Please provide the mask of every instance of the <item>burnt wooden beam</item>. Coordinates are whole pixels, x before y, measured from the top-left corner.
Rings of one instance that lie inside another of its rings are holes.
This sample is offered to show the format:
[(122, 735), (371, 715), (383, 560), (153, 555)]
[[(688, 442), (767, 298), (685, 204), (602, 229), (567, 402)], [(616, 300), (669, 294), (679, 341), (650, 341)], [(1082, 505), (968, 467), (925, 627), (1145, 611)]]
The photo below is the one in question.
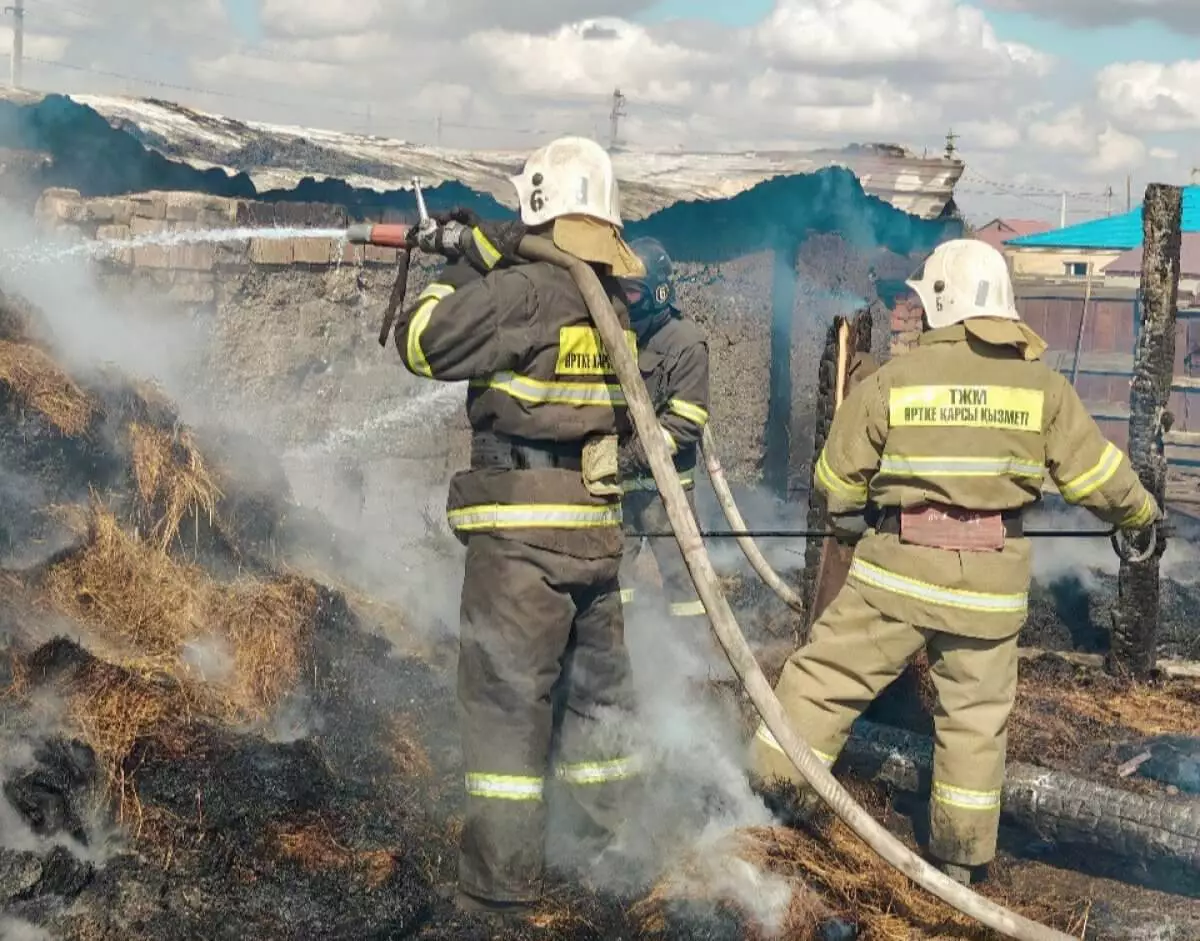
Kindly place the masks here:
[[(1169, 862), (1188, 874), (1200, 873), (1200, 801), (1164, 796), (1148, 796), (1118, 789), (1055, 770), (1016, 762), (1007, 764), (1002, 793), (1002, 816), (1031, 833), (1057, 844), (1096, 849), (1133, 860), (1149, 862)], [(927, 796), (930, 790), (933, 738), (859, 719), (839, 759), (839, 766), (866, 780), (877, 781), (906, 792)]]
[[(856, 314), (852, 320), (839, 316), (834, 318), (827, 332), (825, 348), (818, 366), (818, 387), (813, 446), (810, 463), (809, 502), (806, 527), (810, 532), (827, 530), (825, 502), (816, 489), (813, 476), (818, 458), (828, 436), (840, 397), (849, 392), (861, 374), (839, 376), (839, 337), (844, 324), (850, 329), (844, 355), (847, 360), (858, 354), (869, 354), (872, 348), (873, 311), (867, 309)], [(802, 580), (802, 594), (808, 614), (804, 624), (798, 624), (795, 639), (798, 645), (806, 641), (812, 625), (836, 595), (846, 580), (853, 549), (839, 545), (833, 538), (806, 540), (804, 574)]]
[[(1167, 464), (1164, 451), (1162, 418), (1170, 397), (1175, 357), (1175, 335), (1180, 262), (1183, 190), (1179, 187), (1152, 183), (1147, 189), (1143, 211), (1144, 243), (1140, 314), (1130, 396), (1129, 459), (1143, 484), (1162, 505), (1165, 500)], [(1112, 615), (1112, 638), (1109, 669), (1143, 678), (1153, 671), (1156, 662), (1160, 603), (1160, 562), (1167, 541), (1161, 536), (1151, 557), (1139, 562), (1121, 561), (1118, 580), (1118, 599)]]

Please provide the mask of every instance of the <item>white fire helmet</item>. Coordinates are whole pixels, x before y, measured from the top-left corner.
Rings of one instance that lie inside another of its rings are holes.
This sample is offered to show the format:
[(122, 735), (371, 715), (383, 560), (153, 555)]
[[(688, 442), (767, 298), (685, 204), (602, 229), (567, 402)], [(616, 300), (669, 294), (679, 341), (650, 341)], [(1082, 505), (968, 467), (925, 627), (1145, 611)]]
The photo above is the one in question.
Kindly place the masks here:
[(938, 246), (906, 282), (919, 295), (929, 327), (936, 329), (979, 317), (992, 317), (1013, 320), (1021, 320), (1015, 304), (1013, 287), (1005, 259), (999, 251), (982, 241), (974, 239), (950, 240)]
[(622, 227), (618, 186), (611, 160), (607, 152), (596, 142), (586, 138), (569, 136), (557, 139), (532, 154), (527, 161), (521, 174), (511, 178), (518, 194), (522, 222), (529, 226), (539, 226), (563, 216), (582, 215), (608, 223), (618, 228)]

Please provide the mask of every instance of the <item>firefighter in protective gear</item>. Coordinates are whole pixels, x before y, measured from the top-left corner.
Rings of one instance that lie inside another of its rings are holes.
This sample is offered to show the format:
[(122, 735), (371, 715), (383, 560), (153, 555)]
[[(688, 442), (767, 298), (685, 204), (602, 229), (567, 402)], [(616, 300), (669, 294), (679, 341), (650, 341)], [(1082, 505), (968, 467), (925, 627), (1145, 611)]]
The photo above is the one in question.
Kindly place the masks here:
[[(837, 413), (813, 474), (841, 539), (857, 542), (847, 583), (815, 623), (810, 641), (789, 658), (776, 689), (791, 721), (829, 766), (836, 760), (853, 721), (923, 647), (927, 650), (937, 697), (929, 853), (948, 875), (965, 884), (994, 858), (1004, 772), (1007, 723), (1017, 684), (1017, 636), (1026, 617), (1032, 547), (1022, 535), (1022, 510), (1040, 500), (1045, 471), (1064, 498), (1126, 532), (1145, 530), (1160, 520), (1160, 509), (1136, 476), (1125, 454), (1105, 439), (1067, 379), (1038, 360), (1046, 344), (1019, 319), (1007, 267), (1001, 254), (981, 241), (956, 239), (939, 246), (908, 283), (922, 302), (926, 328), (916, 349), (887, 363), (852, 390)], [(799, 785), (803, 782), (764, 725), (752, 742), (753, 775), (761, 782), (778, 777)], [(800, 788), (800, 807), (812, 810), (812, 792)]]
[[(630, 243), (646, 270), (645, 277), (621, 280), (632, 324), (637, 335), (639, 368), (656, 409), (660, 428), (672, 452), (675, 469), (695, 514), (694, 492), (699, 442), (708, 419), (709, 363), (706, 339), (694, 323), (683, 318), (676, 302), (672, 261), (659, 241), (645, 237)], [(643, 448), (635, 435), (621, 444), (620, 465), (624, 497), (623, 514), (626, 530), (668, 532), (670, 525), (663, 501), (659, 495)], [(705, 610), (675, 540), (654, 538), (649, 543), (659, 570), (670, 617), (693, 622), (705, 617)], [(622, 601), (629, 605), (638, 598), (629, 573), (641, 540), (632, 537), (626, 545), (622, 579)]]
[(471, 467), (453, 476), (448, 497), (448, 523), (466, 547), (458, 676), (467, 800), (459, 864), (459, 906), (472, 911), (521, 915), (540, 898), (544, 870), (547, 784), (559, 786), (579, 825), (579, 842), (597, 855), (605, 849), (620, 818), (621, 798), (636, 772), (634, 756), (621, 743), (629, 722), (607, 723), (632, 709), (632, 694), (618, 579), (623, 543), (617, 458), (618, 437), (627, 433), (628, 415), (622, 392), (583, 298), (567, 271), (546, 263), (526, 263), (515, 254), (524, 233), (540, 233), (595, 267), (635, 348), (618, 278), (641, 275), (641, 265), (621, 236), (618, 186), (607, 153), (590, 139), (562, 138), (534, 153), (513, 182), (520, 198), (521, 222), (485, 225), (464, 211), (452, 215), (474, 222), (466, 253), (444, 269), (397, 322), (396, 343), (407, 369), (419, 376), (447, 382), (468, 381), (466, 409), (473, 431)]

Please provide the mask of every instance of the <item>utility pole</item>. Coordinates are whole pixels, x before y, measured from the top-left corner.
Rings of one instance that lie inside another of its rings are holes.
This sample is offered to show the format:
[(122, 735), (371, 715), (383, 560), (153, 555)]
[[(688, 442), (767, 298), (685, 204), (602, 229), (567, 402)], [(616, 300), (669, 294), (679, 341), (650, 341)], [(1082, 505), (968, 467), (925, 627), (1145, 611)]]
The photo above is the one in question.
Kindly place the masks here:
[(955, 143), (959, 136), (955, 134), (952, 128), (946, 133), (946, 144), (944, 156), (946, 160), (953, 160), (957, 151)]
[(1126, 201), (1127, 205), (1126, 210), (1127, 212), (1132, 210), (1132, 197), (1131, 174), (1128, 173), (1126, 183)]
[(435, 118), (435, 137), (436, 145), (440, 147), (442, 143), (442, 114), (439, 110)]
[(619, 88), (615, 88), (612, 97), (613, 104), (610, 113), (610, 151), (616, 149), (619, 138), (619, 119), (625, 115), (623, 108), (625, 101), (625, 96), (620, 92)]
[(22, 82), (24, 18), (25, 13), (24, 0), (14, 0), (14, 4), (5, 8), (5, 12), (11, 13), (13, 17), (13, 31), (11, 55), (11, 67), (10, 84), (15, 89), (21, 88)]
[(1111, 185), (1109, 185), (1106, 190), (1105, 194), (1106, 198), (1106, 216), (1112, 217), (1112, 207), (1113, 189)]
[(1060, 228), (1065, 228), (1067, 223), (1067, 195), (1064, 191), (1061, 196), (1060, 219)]

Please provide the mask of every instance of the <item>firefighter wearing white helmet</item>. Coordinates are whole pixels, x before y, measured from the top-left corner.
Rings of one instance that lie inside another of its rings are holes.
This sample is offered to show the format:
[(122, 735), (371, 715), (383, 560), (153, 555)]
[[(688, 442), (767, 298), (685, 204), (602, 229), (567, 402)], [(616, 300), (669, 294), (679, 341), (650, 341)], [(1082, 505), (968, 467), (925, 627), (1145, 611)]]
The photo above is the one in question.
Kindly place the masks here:
[[(1067, 379), (1039, 360), (1046, 344), (1019, 319), (1008, 269), (1000, 252), (977, 240), (954, 240), (937, 247), (908, 282), (924, 308), (925, 329), (915, 349), (888, 362), (853, 388), (838, 411), (814, 470), (815, 485), (825, 496), (833, 532), (856, 547), (847, 583), (814, 625), (810, 641), (788, 660), (776, 689), (792, 723), (831, 766), (843, 746), (853, 721), (923, 648), (928, 651), (931, 678), (938, 697), (930, 820), (930, 854), (951, 877), (968, 884), (994, 857), (1004, 772), (1007, 722), (1017, 689), (1017, 635), (1026, 617), (1031, 549), (1022, 529), (1022, 511), (1038, 502), (1047, 472), (1063, 497), (1127, 532), (1150, 528), (1161, 516), (1154, 498), (1142, 487), (1125, 454), (1105, 439)], [(798, 786), (796, 808), (803, 816), (814, 809), (813, 797), (764, 725), (752, 741), (752, 770), (758, 782)]]
[(642, 275), (641, 264), (622, 238), (618, 187), (609, 157), (594, 141), (568, 136), (535, 152), (513, 182), (520, 202), (520, 221), (485, 222), (465, 209), (441, 217), (419, 235), (421, 247), (434, 251), (461, 244), (462, 225), (472, 230), (463, 257), (447, 265), (398, 321), (395, 343), (409, 371), (446, 382), (468, 381), (466, 412), (473, 430), (470, 467), (453, 476), (447, 519), (466, 548), (458, 675), (466, 799), (459, 863), (458, 905), (473, 912), (521, 916), (541, 898), (544, 865), (547, 796), (558, 788), (579, 864), (590, 864), (609, 851), (635, 773), (635, 757), (610, 724), (600, 735), (600, 720), (633, 709), (618, 578), (623, 545), (618, 443), (630, 430), (623, 394), (582, 296), (568, 272), (551, 264), (524, 262), (517, 250), (526, 233), (540, 234), (594, 266), (625, 328), (631, 351), (637, 349), (619, 279)]

